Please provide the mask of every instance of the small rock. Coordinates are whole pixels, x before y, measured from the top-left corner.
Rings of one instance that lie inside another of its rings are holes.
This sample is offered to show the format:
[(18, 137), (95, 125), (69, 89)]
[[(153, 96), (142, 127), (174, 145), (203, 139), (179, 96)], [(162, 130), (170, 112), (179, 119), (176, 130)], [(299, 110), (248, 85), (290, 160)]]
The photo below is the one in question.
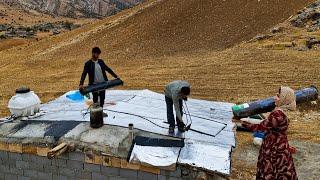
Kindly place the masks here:
[(282, 27), (275, 27), (273, 28), (272, 28), (271, 32), (275, 34), (275, 33), (279, 33), (283, 31), (284, 28)]
[(320, 40), (316, 39), (311, 37), (312, 38), (309, 38), (306, 42), (306, 47), (310, 49), (312, 49), (313, 46), (319, 44), (320, 44)]
[(258, 35), (254, 38), (259, 41), (261, 40), (264, 40), (269, 38), (273, 36), (269, 35), (259, 34), (261, 35)]

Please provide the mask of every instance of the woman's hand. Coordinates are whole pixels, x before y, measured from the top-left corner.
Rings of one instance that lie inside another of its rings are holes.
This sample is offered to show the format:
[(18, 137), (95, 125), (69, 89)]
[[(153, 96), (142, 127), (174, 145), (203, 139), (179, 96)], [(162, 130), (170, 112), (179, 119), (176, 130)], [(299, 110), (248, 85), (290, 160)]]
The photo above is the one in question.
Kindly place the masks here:
[(233, 117), (232, 120), (233, 123), (241, 123), (242, 125), (243, 121), (239, 119), (237, 119)]

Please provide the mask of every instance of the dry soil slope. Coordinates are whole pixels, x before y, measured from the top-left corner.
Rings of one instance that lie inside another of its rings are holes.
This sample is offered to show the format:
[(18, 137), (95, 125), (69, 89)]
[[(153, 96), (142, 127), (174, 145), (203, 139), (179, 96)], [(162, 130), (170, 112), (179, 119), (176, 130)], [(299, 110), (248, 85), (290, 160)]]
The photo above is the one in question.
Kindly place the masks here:
[[(208, 52), (227, 48), (246, 40), (286, 19), (309, 2), (305, 0), (263, 0), (259, 1), (245, 0), (232, 1), (192, 0), (185, 1), (177, 0), (163, 0), (161, 1), (150, 1), (134, 8), (68, 33), (55, 37), (51, 37), (41, 41), (24, 46), (0, 52), (0, 100), (3, 108), (14, 89), (23, 84), (30, 86), (38, 92), (43, 98), (50, 97), (67, 90), (74, 89), (77, 85), (83, 62), (89, 55), (90, 47), (98, 45), (103, 49), (110, 65), (114, 67), (130, 88), (149, 88), (155, 90), (160, 90), (164, 83), (174, 78), (184, 78), (189, 80), (193, 83), (197, 80), (198, 86), (194, 87), (196, 95), (214, 93), (213, 89), (207, 89), (208, 82), (211, 88), (219, 81), (225, 81), (229, 74), (223, 71), (227, 68), (220, 64), (227, 61), (225, 56), (223, 60), (218, 59), (200, 58), (196, 55), (190, 56), (194, 52)], [(202, 77), (201, 81), (195, 78), (196, 76)], [(211, 76), (215, 72), (215, 77)]]
[(229, 0), (204, 0), (200, 1), (196, 0), (189, 0), (185, 1), (177, 0), (164, 0), (157, 5), (147, 9), (138, 15), (117, 27), (112, 32), (108, 31), (108, 36), (104, 39), (110, 44), (109, 48), (113, 48), (117, 50), (126, 48), (140, 56), (144, 57), (151, 55), (168, 55), (183, 52), (201, 51), (223, 49), (232, 46), (250, 38), (283, 21), (303, 7), (309, 2), (305, 0), (289, 0), (285, 1), (277, 0), (239, 0), (235, 1)]

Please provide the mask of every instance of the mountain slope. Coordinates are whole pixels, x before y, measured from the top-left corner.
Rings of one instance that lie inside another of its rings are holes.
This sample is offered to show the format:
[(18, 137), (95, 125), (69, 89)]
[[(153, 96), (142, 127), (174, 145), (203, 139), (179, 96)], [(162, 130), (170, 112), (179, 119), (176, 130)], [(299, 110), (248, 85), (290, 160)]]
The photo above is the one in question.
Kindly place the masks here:
[[(103, 51), (102, 57), (125, 82), (124, 89), (150, 89), (162, 93), (165, 84), (174, 79), (186, 79), (192, 84), (192, 97), (239, 103), (275, 95), (280, 85), (288, 85), (296, 89), (308, 86), (312, 84), (320, 86), (319, 60), (320, 52), (316, 50), (309, 50), (299, 51), (294, 48), (285, 48), (287, 43), (291, 44), (296, 41), (301, 44), (305, 43), (305, 38), (312, 36), (320, 39), (319, 31), (310, 33), (300, 29), (296, 29), (284, 22), (286, 30), (265, 41), (253, 41), (242, 43), (278, 24), (314, 0), (200, 0), (161, 0), (152, 0), (131, 9), (126, 10), (116, 15), (87, 25), (73, 31), (22, 46), (0, 52), (0, 114), (7, 114), (6, 105), (15, 88), (24, 85), (30, 86), (44, 101), (50, 100), (72, 89), (77, 88), (84, 61), (90, 58), (90, 51), (93, 46), (100, 46)], [(304, 141), (309, 146), (309, 141), (320, 142), (319, 135), (319, 104), (316, 112), (288, 112), (290, 123), (288, 134), (289, 140)], [(256, 171), (255, 154), (259, 152), (252, 144), (252, 134), (238, 133), (237, 153), (233, 156), (240, 158), (233, 159), (233, 174), (231, 179), (253, 179)], [(299, 179), (313, 179), (312, 172), (317, 172), (319, 166), (306, 160), (308, 155), (298, 147), (298, 153), (294, 156)], [(266, 44), (277, 45), (273, 48), (264, 48)], [(244, 151), (242, 150), (250, 147), (255, 153)], [(284, 48), (277, 48), (280, 43)], [(252, 155), (243, 158), (247, 153)], [(252, 163), (247, 164), (246, 158)]]
[(4, 0), (3, 2), (9, 5), (14, 6), (18, 6), (26, 10), (35, 10), (39, 12), (50, 14), (56, 16), (63, 16), (76, 18), (79, 17), (101, 17), (108, 16), (120, 11), (134, 6), (143, 1), (144, 0), (70, 0), (40, 0), (42, 1), (34, 0)]
[[(300, 69), (303, 73), (307, 68), (312, 69), (317, 67), (314, 61), (302, 61), (300, 56), (295, 53), (289, 54), (278, 52), (242, 48), (236, 47), (228, 50), (218, 51), (238, 44), (243, 41), (247, 40), (286, 19), (308, 3), (303, 0), (289, 0), (285, 2), (277, 0), (259, 1), (242, 0), (237, 2), (231, 1), (218, 1), (204, 0), (200, 2), (195, 0), (184, 1), (174, 0), (165, 0), (161, 1), (149, 1), (132, 9), (124, 11), (116, 15), (59, 36), (51, 37), (35, 43), (0, 52), (0, 77), (2, 102), (3, 106), (17, 87), (25, 84), (36, 90), (44, 100), (49, 99), (63, 92), (77, 87), (84, 61), (90, 57), (90, 51), (93, 46), (100, 46), (103, 51), (102, 55), (106, 62), (125, 80), (127, 88), (147, 88), (161, 92), (164, 84), (173, 79), (186, 79), (195, 85), (193, 89), (193, 95), (209, 99), (229, 100), (231, 92), (237, 97), (241, 95), (254, 98), (269, 94), (275, 88), (284, 82), (293, 82), (297, 85), (305, 85), (309, 81), (304, 81), (305, 75), (297, 73), (295, 77), (286, 72), (298, 71), (293, 68), (304, 66)], [(274, 81), (273, 83), (268, 82), (268, 89), (263, 86), (252, 88), (255, 84), (260, 84), (266, 81)], [(275, 72), (272, 62), (284, 68), (282, 72)], [(315, 72), (310, 70), (312, 77), (316, 78)], [(280, 58), (285, 62), (279, 62), (275, 60)], [(296, 63), (292, 65), (288, 67), (288, 63)], [(277, 79), (280, 75), (284, 77)], [(292, 61), (287, 59), (292, 57)]]

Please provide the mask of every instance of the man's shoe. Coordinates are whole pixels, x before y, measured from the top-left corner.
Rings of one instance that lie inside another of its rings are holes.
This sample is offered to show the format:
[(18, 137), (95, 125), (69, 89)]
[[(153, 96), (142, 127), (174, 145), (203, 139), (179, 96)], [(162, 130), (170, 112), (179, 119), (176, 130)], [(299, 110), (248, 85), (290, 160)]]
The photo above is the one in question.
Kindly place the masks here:
[(186, 130), (185, 124), (183, 122), (179, 122), (178, 125), (178, 130), (181, 132), (185, 132)]
[(174, 127), (169, 127), (169, 134), (173, 134), (174, 132)]
[(186, 131), (185, 126), (178, 126), (178, 130), (181, 132), (185, 132)]

